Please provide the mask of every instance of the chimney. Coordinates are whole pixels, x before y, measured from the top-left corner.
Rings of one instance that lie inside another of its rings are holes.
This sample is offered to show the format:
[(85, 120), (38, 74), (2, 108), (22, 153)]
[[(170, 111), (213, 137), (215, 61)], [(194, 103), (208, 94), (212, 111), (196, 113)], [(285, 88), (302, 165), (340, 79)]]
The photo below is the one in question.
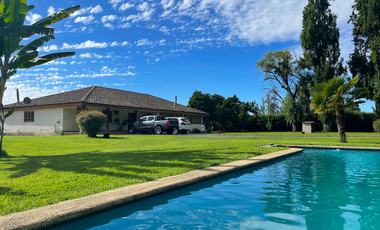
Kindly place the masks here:
[(177, 96), (175, 96), (175, 99), (174, 108), (177, 108)]
[(16, 89), (17, 99), (17, 105), (21, 104), (20, 103), (19, 96), (19, 89)]

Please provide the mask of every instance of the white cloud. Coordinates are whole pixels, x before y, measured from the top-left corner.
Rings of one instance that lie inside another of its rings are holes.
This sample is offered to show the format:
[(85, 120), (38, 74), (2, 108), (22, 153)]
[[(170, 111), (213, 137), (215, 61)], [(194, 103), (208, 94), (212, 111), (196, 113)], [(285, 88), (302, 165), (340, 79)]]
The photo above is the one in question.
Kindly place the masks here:
[(119, 43), (115, 41), (110, 44), (111, 47), (120, 46), (120, 43)]
[(120, 25), (119, 24), (118, 28), (127, 28), (131, 27), (131, 24), (129, 23), (125, 23)]
[(83, 8), (78, 11), (74, 12), (72, 15), (72, 17), (74, 17), (88, 13), (91, 14), (97, 14), (103, 12), (102, 6), (98, 5), (94, 7), (89, 7)]
[(59, 47), (56, 45), (50, 45), (52, 46), (47, 46), (39, 48), (38, 50), (41, 51), (47, 52), (59, 50)]
[(50, 15), (56, 12), (56, 11), (53, 6), (50, 6), (47, 11), (48, 13), (48, 15)]
[(150, 8), (148, 3), (146, 2), (141, 3), (143, 4), (138, 5), (137, 10), (141, 11), (145, 11), (149, 9)]
[(27, 24), (32, 24), (36, 22), (41, 19), (42, 19), (42, 16), (38, 14), (28, 13), (26, 16), (25, 20), (29, 23)]
[(136, 15), (129, 15), (128, 17), (124, 17), (123, 16), (122, 21), (125, 21), (132, 20), (132, 23), (135, 23), (141, 21), (147, 21), (151, 20), (152, 17), (154, 12), (154, 9), (151, 9)]
[(121, 45), (121, 46), (125, 46), (129, 44), (127, 41), (124, 41)]
[(153, 46), (154, 43), (150, 41), (146, 38), (144, 39), (142, 39), (137, 42), (137, 46), (144, 46), (148, 45)]
[(82, 54), (78, 57), (83, 58), (92, 58), (92, 57), (91, 53), (84, 53), (86, 54)]
[(175, 3), (174, 0), (161, 0), (161, 4), (165, 10), (166, 9), (172, 7), (174, 4)]
[(89, 40), (88, 41), (78, 44), (71, 45), (66, 43), (63, 43), (63, 45), (61, 49), (80, 49), (97, 48), (106, 48), (108, 47), (108, 43), (106, 42), (97, 42)]
[(109, 23), (105, 23), (103, 26), (112, 30), (114, 29), (114, 26), (113, 25)]
[(95, 19), (95, 17), (91, 15), (89, 16), (77, 17), (74, 22), (77, 23), (83, 23), (87, 25), (88, 24), (92, 23)]
[(180, 5), (179, 9), (182, 10), (186, 9), (192, 6), (193, 2), (193, 0), (184, 0), (182, 4)]
[(167, 40), (163, 39), (159, 41), (159, 46), (165, 46), (166, 45), (166, 41)]
[(115, 15), (106, 15), (101, 18), (102, 23), (111, 22), (112, 22), (118, 19), (119, 18)]
[(90, 14), (97, 14), (103, 12), (103, 10), (101, 6), (99, 5), (98, 5), (94, 7), (89, 9)]
[(163, 26), (158, 30), (164, 33), (166, 35), (168, 35), (170, 30), (165, 26)]
[(125, 1), (123, 0), (110, 0), (107, 2), (111, 4), (113, 8), (116, 8), (118, 5), (119, 4)]
[(125, 11), (126, 10), (133, 7), (134, 5), (127, 2), (128, 3), (123, 3), (125, 4), (120, 5), (119, 10)]

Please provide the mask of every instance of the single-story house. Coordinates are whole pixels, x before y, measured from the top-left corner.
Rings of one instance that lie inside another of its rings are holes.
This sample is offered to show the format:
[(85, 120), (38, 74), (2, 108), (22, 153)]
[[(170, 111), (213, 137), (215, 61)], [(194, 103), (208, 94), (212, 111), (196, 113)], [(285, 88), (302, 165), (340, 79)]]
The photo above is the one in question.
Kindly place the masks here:
[[(127, 130), (128, 124), (121, 128), (116, 121), (123, 124), (123, 121), (137, 121), (141, 116), (152, 115), (159, 115), (175, 117), (186, 117), (192, 124), (192, 128), (202, 129), (203, 117), (208, 115), (208, 113), (150, 95), (115, 89), (95, 86), (80, 89), (33, 99), (28, 105), (23, 102), (19, 102), (14, 113), (5, 120), (4, 133), (10, 135), (58, 135), (79, 133), (80, 130), (75, 120), (78, 113), (83, 109), (95, 109), (103, 111), (107, 115), (108, 110), (108, 123), (110, 131)], [(5, 110), (11, 109), (14, 104), (4, 105)], [(103, 131), (107, 128), (105, 124)]]

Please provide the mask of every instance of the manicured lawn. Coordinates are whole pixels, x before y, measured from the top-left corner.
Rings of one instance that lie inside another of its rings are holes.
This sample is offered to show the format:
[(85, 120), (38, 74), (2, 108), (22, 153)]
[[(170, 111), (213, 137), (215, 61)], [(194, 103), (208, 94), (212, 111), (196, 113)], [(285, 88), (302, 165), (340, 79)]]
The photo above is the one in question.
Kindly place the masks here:
[[(228, 133), (223, 133), (209, 134), (212, 135), (236, 135), (240, 136), (244, 135), (255, 136), (286, 136), (313, 137), (338, 137), (338, 133), (336, 132), (324, 133), (320, 132), (312, 133), (307, 133), (303, 134), (300, 132), (241, 132), (235, 133), (231, 132), (231, 133), (226, 132)], [(352, 132), (348, 132), (346, 133), (347, 137), (380, 137), (380, 133), (375, 132), (367, 133)]]
[(0, 158), (0, 215), (17, 212), (105, 191), (133, 184), (140, 183), (215, 165), (276, 151), (279, 149), (262, 148), (260, 142), (253, 142), (248, 139), (234, 139), (223, 140), (226, 138), (191, 138), (174, 136), (161, 136), (130, 135), (126, 136), (115, 136), (111, 139), (95, 138), (88, 138), (84, 136), (56, 136), (22, 137), (5, 137), (4, 146), (9, 156)]
[[(380, 147), (380, 138), (356, 138), (348, 139), (349, 143), (339, 143), (337, 138), (253, 138), (194, 137), (188, 136), (126, 135), (124, 136), (112, 136), (112, 139), (94, 138), (88, 138), (84, 136), (53, 136), (19, 137), (5, 137), (4, 147), (8, 151), (8, 156), (0, 158), (0, 215), (9, 214), (88, 195), (133, 184), (145, 182), (194, 170), (284, 149), (285, 148), (261, 148), (267, 143), (282, 144), (352, 146)], [(278, 137), (278, 133), (271, 134)]]

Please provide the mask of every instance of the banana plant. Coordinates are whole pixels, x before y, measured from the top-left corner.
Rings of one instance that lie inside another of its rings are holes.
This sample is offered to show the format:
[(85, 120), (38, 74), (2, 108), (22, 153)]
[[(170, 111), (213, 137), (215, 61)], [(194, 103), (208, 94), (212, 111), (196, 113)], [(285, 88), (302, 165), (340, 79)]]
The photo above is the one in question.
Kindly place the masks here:
[[(0, 80), (0, 104), (3, 109), (3, 99), (6, 82), (9, 78), (16, 74), (18, 69), (26, 69), (43, 64), (61, 58), (72, 56), (76, 53), (74, 52), (62, 52), (39, 56), (38, 48), (47, 42), (55, 38), (54, 35), (54, 28), (49, 27), (49, 26), (66, 18), (76, 11), (80, 9), (79, 5), (64, 9), (57, 12), (30, 25), (24, 25), (26, 16), (27, 13), (35, 8), (34, 5), (27, 5), (27, 0), (0, 0), (0, 53), (1, 57), (0, 62), (1, 75)], [(3, 111), (2, 114), (1, 123), (0, 156), (2, 152), (2, 144), (4, 125), (5, 119), (13, 113), (15, 106), (5, 116)], [(20, 45), (20, 42), (24, 39), (34, 35), (44, 35), (25, 45)]]

